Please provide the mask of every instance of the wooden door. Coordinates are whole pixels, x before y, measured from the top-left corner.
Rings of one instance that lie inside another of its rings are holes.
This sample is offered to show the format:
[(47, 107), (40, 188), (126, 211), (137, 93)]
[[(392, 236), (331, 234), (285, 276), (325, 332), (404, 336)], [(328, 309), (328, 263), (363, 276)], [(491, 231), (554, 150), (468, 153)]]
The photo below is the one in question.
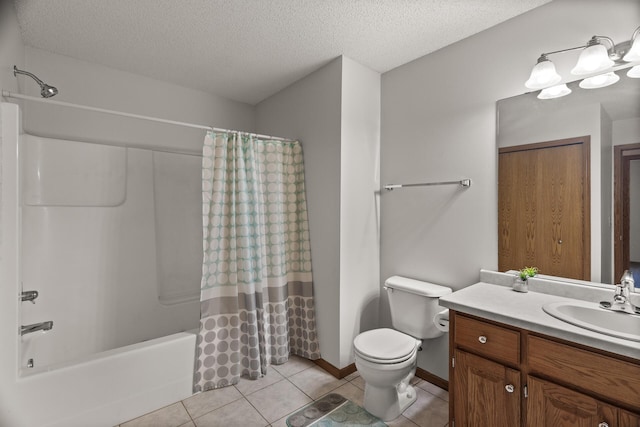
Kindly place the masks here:
[(528, 390), (526, 427), (590, 427), (605, 425), (612, 427), (617, 425), (618, 409), (590, 397), (544, 380), (529, 376), (527, 380)]
[(454, 382), (454, 418), (456, 427), (512, 427), (519, 425), (520, 415), (520, 401), (521, 392), (519, 371), (460, 350), (455, 350)]
[[(632, 220), (630, 212), (631, 206), (630, 188), (631, 184), (630, 177), (630, 169), (632, 161), (640, 161), (640, 144), (629, 144), (614, 147), (614, 277), (614, 281), (618, 281), (621, 277), (624, 271), (631, 268), (631, 261), (637, 261), (630, 259), (631, 225)], [(637, 185), (636, 181), (632, 184)]]
[(499, 153), (499, 190), (498, 194), (499, 240), (499, 271), (517, 270), (527, 266), (536, 266), (544, 274), (580, 279), (590, 280), (590, 194), (589, 171), (589, 138), (580, 138), (514, 147), (502, 148)]

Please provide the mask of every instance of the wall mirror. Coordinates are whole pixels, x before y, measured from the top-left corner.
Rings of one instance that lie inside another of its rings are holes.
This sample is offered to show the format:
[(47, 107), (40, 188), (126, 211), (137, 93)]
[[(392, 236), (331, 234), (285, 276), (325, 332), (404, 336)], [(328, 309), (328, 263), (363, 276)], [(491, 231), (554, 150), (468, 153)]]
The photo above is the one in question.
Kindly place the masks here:
[[(497, 104), (497, 144), (499, 168), (501, 155), (506, 151), (536, 150), (539, 143), (562, 145), (562, 141), (586, 140), (584, 159), (586, 163), (582, 176), (573, 178), (579, 181), (584, 179), (587, 214), (586, 223), (585, 276), (572, 278), (612, 284), (620, 280), (620, 269), (640, 269), (640, 79), (626, 77), (627, 70), (617, 70), (621, 80), (612, 86), (596, 89), (581, 89), (577, 81), (567, 84), (573, 93), (561, 98), (542, 100), (537, 98), (538, 91), (500, 100)], [(511, 228), (499, 226), (499, 241), (518, 227), (525, 228), (523, 237), (510, 244), (529, 252), (528, 265), (536, 265), (538, 256), (553, 254), (561, 256), (567, 245), (561, 230), (553, 230), (552, 245), (546, 243), (536, 252), (528, 238), (541, 230), (535, 230), (534, 217), (526, 221), (513, 221)], [(517, 178), (527, 173), (534, 174), (537, 170), (536, 161), (528, 161), (506, 173), (500, 169), (498, 186), (519, 185)], [(572, 179), (571, 173), (561, 166), (556, 166), (565, 175), (553, 184), (543, 183), (537, 191), (547, 196), (563, 185), (563, 180)], [(524, 184), (515, 190), (524, 196), (517, 206), (526, 204), (532, 189)], [(553, 215), (562, 216), (572, 211), (573, 205), (566, 202), (560, 213), (552, 205)], [(560, 154), (541, 158), (539, 164), (550, 163), (551, 159), (565, 156)], [(552, 228), (556, 226), (550, 222), (538, 223), (537, 228)], [(528, 215), (543, 215), (534, 207), (528, 206)], [(636, 284), (640, 285), (640, 273), (635, 271)], [(523, 268), (513, 265), (499, 270)], [(499, 252), (503, 253), (503, 245), (499, 244)], [(509, 215), (520, 215), (510, 211)]]

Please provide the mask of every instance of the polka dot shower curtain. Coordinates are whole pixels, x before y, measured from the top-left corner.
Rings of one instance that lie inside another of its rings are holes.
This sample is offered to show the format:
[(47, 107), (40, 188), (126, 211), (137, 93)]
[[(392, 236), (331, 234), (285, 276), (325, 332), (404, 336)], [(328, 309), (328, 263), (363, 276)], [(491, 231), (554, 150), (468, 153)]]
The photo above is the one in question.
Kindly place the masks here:
[(318, 359), (320, 355), (316, 332), (310, 247), (304, 181), (302, 147), (298, 141), (261, 140), (250, 134), (209, 132), (204, 140), (202, 178), (203, 204), (203, 259), (201, 287), (201, 315), (194, 380), (194, 391), (203, 391), (237, 383), (241, 375), (254, 379), (266, 373), (268, 365), (285, 363), (291, 353), (310, 359)]

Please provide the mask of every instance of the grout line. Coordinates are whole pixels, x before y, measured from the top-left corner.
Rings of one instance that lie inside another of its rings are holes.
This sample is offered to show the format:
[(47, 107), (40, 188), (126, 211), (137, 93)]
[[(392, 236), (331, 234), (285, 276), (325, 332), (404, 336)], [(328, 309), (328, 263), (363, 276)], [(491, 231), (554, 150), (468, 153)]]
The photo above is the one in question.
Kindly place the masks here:
[(185, 411), (188, 415), (190, 419), (194, 426), (196, 425), (195, 419), (192, 416), (186, 407), (185, 403), (183, 401), (187, 399), (184, 399), (180, 401), (180, 402), (183, 407)]

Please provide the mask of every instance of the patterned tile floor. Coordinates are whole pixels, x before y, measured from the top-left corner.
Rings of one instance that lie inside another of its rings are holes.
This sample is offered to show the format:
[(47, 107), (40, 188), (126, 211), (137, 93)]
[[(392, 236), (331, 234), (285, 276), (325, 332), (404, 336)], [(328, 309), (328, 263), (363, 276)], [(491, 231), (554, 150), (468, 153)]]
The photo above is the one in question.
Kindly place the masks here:
[[(240, 426), (244, 427), (263, 426), (286, 427), (286, 418), (305, 405), (331, 392), (339, 393), (362, 407), (364, 396), (364, 382), (357, 372), (343, 379), (338, 380), (308, 360), (293, 356), (286, 364), (270, 367), (267, 376), (254, 381), (242, 379), (237, 385), (198, 394), (130, 421), (123, 423), (119, 427), (227, 427)], [(386, 424), (392, 427), (446, 427), (448, 419), (448, 392), (420, 379), (415, 378), (413, 382), (418, 394), (417, 401), (412, 405), (397, 419)]]

